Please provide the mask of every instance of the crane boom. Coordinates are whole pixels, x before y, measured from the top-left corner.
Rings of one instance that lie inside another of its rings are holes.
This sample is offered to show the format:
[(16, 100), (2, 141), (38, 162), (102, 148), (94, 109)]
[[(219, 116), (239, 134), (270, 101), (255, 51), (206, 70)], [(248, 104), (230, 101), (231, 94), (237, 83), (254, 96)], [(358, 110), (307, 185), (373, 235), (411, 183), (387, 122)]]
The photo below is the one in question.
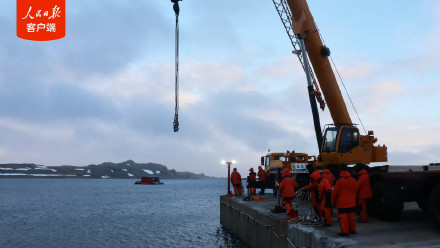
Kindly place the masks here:
[(335, 76), (328, 57), (330, 55), (328, 49), (324, 46), (314, 21), (313, 17), (305, 0), (286, 0), (289, 6), (292, 14), (292, 19), (293, 29), (296, 35), (300, 35), (302, 36), (312, 65), (318, 80), (322, 92), (326, 100), (332, 118), (335, 125), (344, 124), (352, 124), (346, 105), (343, 99)]

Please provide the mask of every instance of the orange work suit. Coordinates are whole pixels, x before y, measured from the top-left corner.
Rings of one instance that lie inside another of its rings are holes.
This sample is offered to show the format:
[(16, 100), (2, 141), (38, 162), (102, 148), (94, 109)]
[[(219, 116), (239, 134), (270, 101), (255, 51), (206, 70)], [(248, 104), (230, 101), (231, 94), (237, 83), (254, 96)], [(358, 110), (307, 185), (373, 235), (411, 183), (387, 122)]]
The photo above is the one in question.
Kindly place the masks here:
[(266, 173), (262, 168), (260, 165), (258, 168), (259, 169), (258, 174), (258, 178), (261, 183), (260, 184), (260, 193), (263, 194), (265, 193), (265, 187), (266, 177)]
[[(253, 169), (252, 167), (249, 171), (250, 171), (249, 176), (249, 181), (256, 181), (256, 174)], [(250, 187), (249, 188), (249, 193), (255, 195), (256, 195), (256, 188)]]
[(323, 169), (321, 173), (321, 176), (328, 180), (328, 181), (332, 187), (333, 187), (335, 179), (334, 175), (333, 175), (329, 169)]
[(326, 225), (330, 225), (332, 224), (331, 213), (332, 206), (331, 205), (331, 195), (332, 187), (331, 185), (326, 178), (322, 178), (319, 184), (319, 196), (321, 200), (321, 208), (322, 214), (325, 220)]
[(318, 180), (320, 177), (320, 172), (317, 170), (316, 169), (310, 176), (310, 184), (304, 187), (305, 192), (306, 191), (310, 191), (311, 193), (311, 202), (315, 212), (317, 216), (319, 216), (321, 219), (321, 213), (320, 206), (321, 206), (319, 198), (319, 189)]
[(237, 171), (233, 171), (231, 174), (231, 182), (233, 186), (235, 195), (240, 195), (242, 194), (241, 189), (241, 176)]
[(367, 222), (368, 220), (367, 205), (367, 199), (372, 197), (372, 191), (371, 189), (369, 176), (366, 170), (362, 168), (358, 173), (360, 176), (356, 184), (356, 191), (358, 198), (358, 204), (361, 208), (360, 217), (360, 222)]
[(349, 172), (345, 170), (340, 173), (340, 179), (336, 183), (333, 190), (332, 196), (331, 196), (333, 206), (336, 202), (336, 207), (338, 210), (338, 216), (340, 224), (341, 232), (342, 234), (355, 233), (356, 231), (355, 213), (356, 205), (356, 179), (352, 178)]
[(298, 187), (296, 180), (291, 177), (289, 168), (288, 170), (286, 167), (283, 171), (282, 176), (282, 182), (280, 183), (279, 190), (281, 192), (282, 198), (282, 204), (285, 206), (286, 210), (286, 214), (288, 218), (288, 220), (290, 220), (298, 216), (298, 210), (294, 210), (292, 207), (292, 202), (295, 196), (295, 191)]

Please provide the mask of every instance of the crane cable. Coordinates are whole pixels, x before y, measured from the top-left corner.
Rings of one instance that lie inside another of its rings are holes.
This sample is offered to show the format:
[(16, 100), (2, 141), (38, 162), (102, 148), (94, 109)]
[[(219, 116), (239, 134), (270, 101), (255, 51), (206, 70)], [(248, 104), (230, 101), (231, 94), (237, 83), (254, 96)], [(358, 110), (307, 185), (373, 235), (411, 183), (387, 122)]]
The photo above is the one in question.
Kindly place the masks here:
[(340, 74), (331, 56), (330, 57), (330, 58), (336, 71), (341, 82), (348, 97), (355, 112), (365, 133), (366, 135), (367, 133), (362, 121), (352, 100), (344, 83)]
[[(345, 85), (333, 59), (331, 55), (329, 56), (335, 70), (341, 82), (348, 97), (353, 108), (360, 123), (365, 133), (366, 134), (367, 134), (366, 130), (362, 121), (360, 118), (360, 117), (357, 110)], [(315, 22), (315, 27), (316, 25), (318, 33), (320, 36), (325, 46), (325, 42), (323, 37), (322, 36), (316, 23)]]
[(174, 3), (173, 8), (174, 11), (176, 16), (175, 39), (175, 112), (173, 126), (174, 132), (178, 132), (179, 130), (178, 112), (179, 110), (179, 31), (178, 18), (180, 10), (178, 2), (182, 0), (172, 0), (170, 1)]

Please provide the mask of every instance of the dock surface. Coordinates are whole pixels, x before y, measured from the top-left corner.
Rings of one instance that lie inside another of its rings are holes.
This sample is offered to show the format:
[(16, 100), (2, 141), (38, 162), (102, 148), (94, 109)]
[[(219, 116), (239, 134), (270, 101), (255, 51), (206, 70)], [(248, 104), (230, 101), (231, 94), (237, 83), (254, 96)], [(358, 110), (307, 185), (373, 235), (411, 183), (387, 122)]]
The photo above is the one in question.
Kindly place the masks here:
[[(244, 201), (244, 196), (236, 197), (220, 196), (220, 222), (224, 229), (231, 233), (236, 235), (250, 247), (309, 247), (313, 248), (348, 247), (427, 247), (440, 247), (440, 229), (431, 219), (418, 208), (416, 203), (406, 203), (401, 220), (394, 222), (385, 222), (370, 216), (369, 223), (356, 223), (356, 233), (347, 237), (340, 237), (336, 235), (340, 231), (338, 221), (335, 212), (332, 217), (333, 225), (329, 227), (319, 226), (306, 226), (296, 223), (288, 223), (284, 213), (272, 213), (271, 211), (277, 204), (277, 198), (271, 193), (266, 193), (264, 201)], [(300, 216), (307, 214), (304, 209), (300, 209)]]

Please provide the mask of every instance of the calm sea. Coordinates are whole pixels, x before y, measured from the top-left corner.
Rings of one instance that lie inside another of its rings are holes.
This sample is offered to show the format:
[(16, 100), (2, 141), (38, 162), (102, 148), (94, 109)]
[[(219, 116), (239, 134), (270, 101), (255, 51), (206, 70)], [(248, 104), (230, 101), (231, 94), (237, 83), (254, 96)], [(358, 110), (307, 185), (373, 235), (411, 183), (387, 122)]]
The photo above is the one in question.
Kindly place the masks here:
[(166, 184), (160, 185), (135, 185), (133, 180), (104, 179), (100, 180), (92, 179), (0, 179), (0, 248), (13, 247), (143, 247), (246, 247), (243, 243), (222, 230), (219, 220), (219, 196), (226, 193), (227, 184), (225, 179), (174, 180), (161, 180)]

